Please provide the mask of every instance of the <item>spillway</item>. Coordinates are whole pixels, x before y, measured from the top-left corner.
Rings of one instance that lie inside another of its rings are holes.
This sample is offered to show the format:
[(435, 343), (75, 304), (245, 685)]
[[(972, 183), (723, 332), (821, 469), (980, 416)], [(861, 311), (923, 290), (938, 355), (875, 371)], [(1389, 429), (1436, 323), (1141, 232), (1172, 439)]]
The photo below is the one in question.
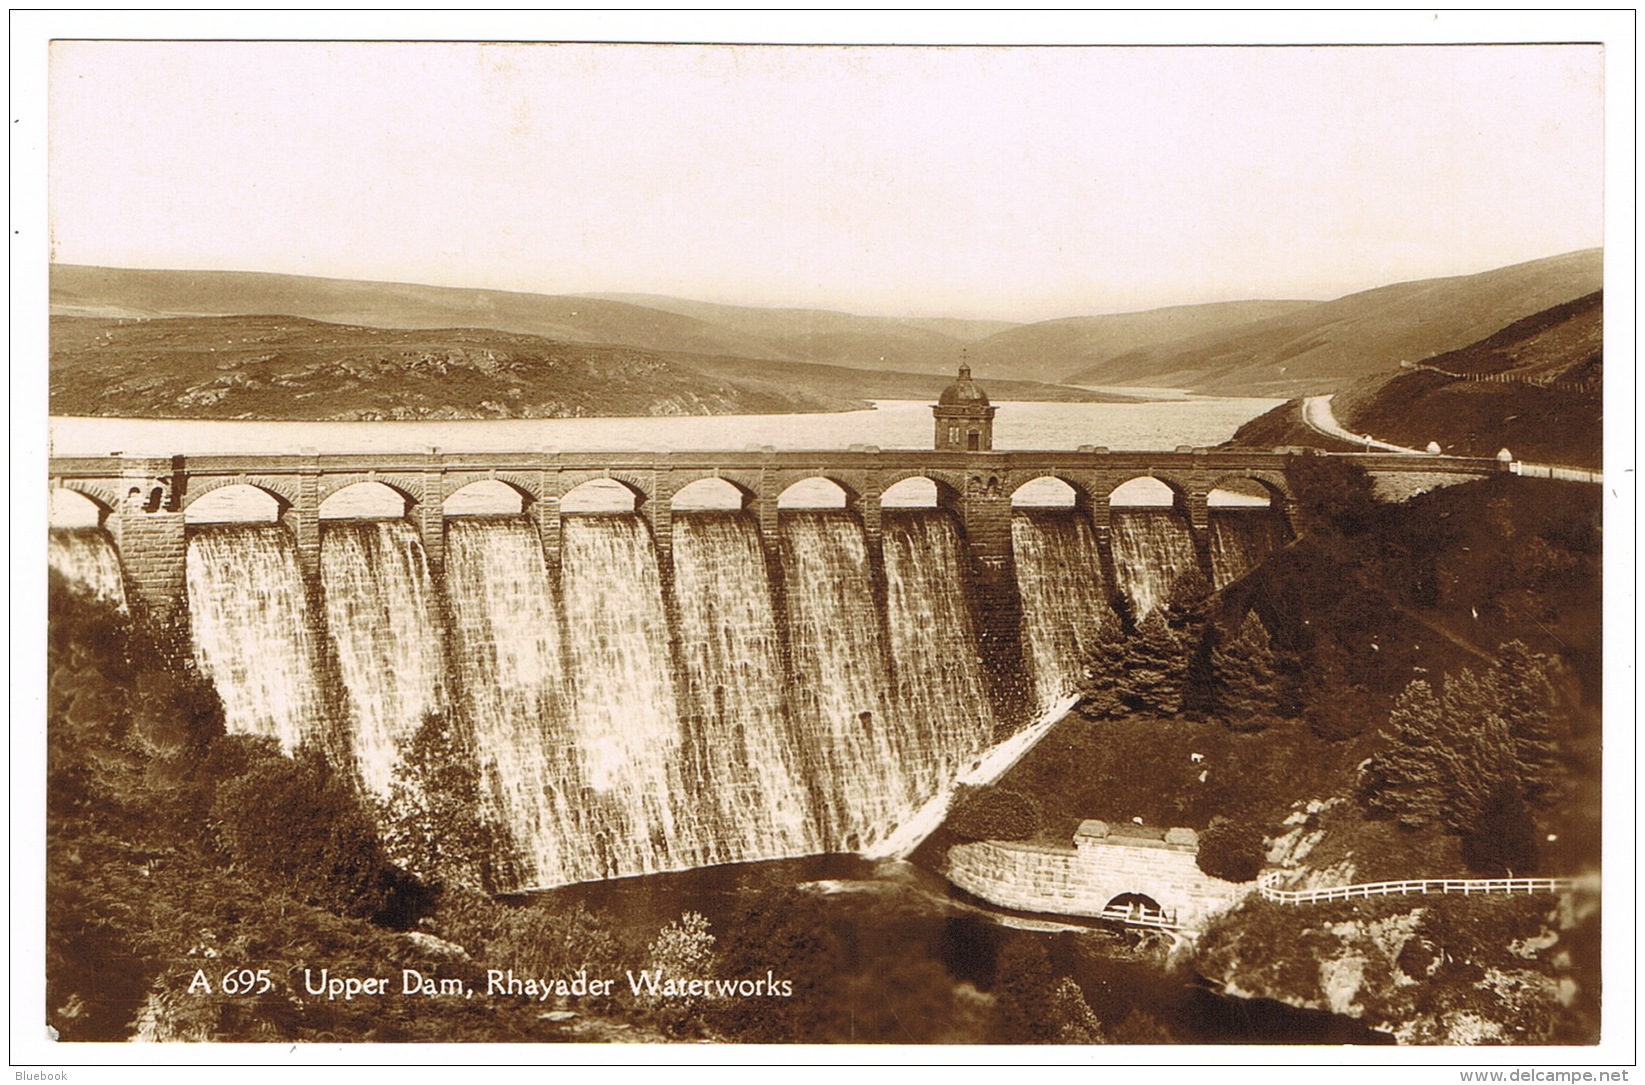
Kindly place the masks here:
[(1118, 587), (1128, 600), (1136, 623), (1165, 604), (1176, 581), (1184, 574), (1198, 569), (1191, 527), (1182, 513), (1176, 509), (1132, 507), (1110, 509), (1110, 538)]
[(1209, 543), (1213, 587), (1221, 588), (1246, 574), (1290, 540), (1290, 531), (1283, 514), (1269, 509), (1214, 508), (1210, 510)]
[(883, 621), (876, 602), (863, 528), (852, 513), (839, 510), (783, 511), (780, 526), (780, 553), (790, 655), (790, 700), (826, 846), (831, 850), (855, 850), (885, 836), (923, 802), (903, 772), (902, 741), (894, 709)]
[(674, 517), (673, 582), (682, 681), (678, 693), (686, 741), (682, 751), (688, 791), (712, 813), (711, 849), (718, 861), (792, 857), (824, 850), (809, 791), (804, 782), (801, 754), (784, 698), (787, 680), (767, 565), (756, 526), (744, 513), (692, 512)]
[(559, 610), (535, 526), (525, 517), (450, 520), (446, 532), (446, 582), (454, 678), (482, 777), (488, 818), (503, 829), (508, 858), (498, 876), (505, 887), (514, 888), (603, 876), (601, 864), (590, 861), (580, 844), (581, 828), (577, 800), (580, 787), (568, 725)]
[(1082, 510), (1055, 508), (1016, 509), (1011, 522), (1017, 584), (1021, 603), (1024, 653), (1039, 710), (1044, 711), (1076, 691), (1085, 665), (1102, 636), (1116, 626), (1096, 540), (1088, 517)]
[(883, 512), (882, 541), (886, 586), (886, 624), (899, 728), (892, 734), (905, 744), (900, 756), (916, 794), (928, 796), (946, 787), (963, 767), (989, 744), (995, 723), (980, 664), (977, 642), (965, 593), (964, 556), (952, 516), (941, 509), (908, 509)]
[[(446, 713), (482, 780), (482, 813), (501, 833), (493, 868), (498, 888), (517, 891), (717, 864), (876, 848), (904, 828), (990, 745), (999, 729), (979, 649), (971, 599), (969, 558), (951, 511), (886, 508), (877, 553), (855, 511), (781, 511), (773, 554), (747, 512), (682, 512), (672, 519), (671, 546), (659, 552), (648, 521), (633, 512), (563, 513), (557, 564), (546, 561), (538, 525), (526, 516), (454, 516), (445, 521), (444, 576), (435, 576), (416, 526), (402, 519), (322, 523), (316, 584), (306, 584), (290, 530), (278, 523), (195, 528), (187, 544), (186, 590), (195, 658), (220, 692), (231, 731), (274, 736), (288, 752), (307, 741), (351, 757), (364, 788), (388, 795), (401, 745), (431, 713)], [(1093, 649), (1118, 628), (1091, 523), (1078, 509), (1017, 510), (1011, 523), (1024, 661), (1039, 709), (1052, 707), (1076, 688)], [(1197, 566), (1187, 523), (1176, 510), (1113, 510), (1116, 579), (1140, 618), (1163, 603), (1180, 574)], [(106, 536), (87, 531), (52, 533), (52, 564), (113, 592), (122, 579)], [(1271, 519), (1214, 517), (1227, 570), (1242, 567), (1277, 543)]]
[(415, 732), (427, 715), (445, 710), (445, 663), (439, 607), (421, 541), (411, 524), (404, 520), (333, 522), (323, 526), (320, 574), (327, 629), (333, 644), (344, 693), (342, 708), (358, 774), (368, 790), (387, 798), (401, 742)]
[(682, 735), (674, 688), (668, 626), (658, 565), (647, 525), (638, 515), (616, 513), (566, 516), (563, 527), (562, 579), (573, 708), (572, 736), (583, 787), (580, 800), (586, 804), (585, 831), (607, 877), (677, 869), (713, 862), (710, 832), (685, 785), (681, 755)]
[(71, 583), (80, 587), (96, 598), (112, 604), (122, 613), (127, 609), (124, 579), (117, 551), (107, 533), (98, 528), (51, 529), (48, 536), (48, 565)]
[(223, 704), (228, 731), (274, 737), (288, 753), (308, 741), (330, 745), (314, 634), (305, 584), (292, 538), (280, 525), (238, 525), (203, 528), (189, 540), (186, 558), (186, 586), (193, 651), (202, 672), (212, 680)]

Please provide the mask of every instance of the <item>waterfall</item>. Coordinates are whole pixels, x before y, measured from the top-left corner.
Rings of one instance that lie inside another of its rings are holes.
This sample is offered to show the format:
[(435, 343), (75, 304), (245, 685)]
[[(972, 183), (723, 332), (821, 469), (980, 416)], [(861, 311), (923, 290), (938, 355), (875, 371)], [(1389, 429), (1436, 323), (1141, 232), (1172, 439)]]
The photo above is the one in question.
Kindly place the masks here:
[(444, 656), (439, 630), (439, 615), (421, 539), (407, 520), (328, 522), (323, 529), (320, 566), (327, 627), (335, 647), (356, 767), (366, 788), (386, 798), (388, 794), (401, 740), (415, 732), (426, 715), (445, 708)]
[(888, 833), (923, 802), (903, 772), (904, 750), (893, 716), (890, 675), (881, 616), (875, 600), (864, 532), (854, 515), (837, 509), (783, 512), (780, 525), (780, 547), (791, 659), (791, 700), (807, 765), (806, 774), (818, 791), (815, 800), (829, 850), (858, 850)]
[(1249, 572), (1290, 539), (1290, 531), (1283, 514), (1271, 509), (1212, 508), (1210, 512), (1209, 541), (1213, 587), (1221, 588)]
[(1012, 536), (1018, 589), (1021, 602), (1024, 651), (1039, 709), (1042, 713), (1077, 690), (1083, 670), (1105, 632), (1112, 632), (1118, 621), (1111, 608), (1097, 543), (1087, 514), (1077, 509), (1038, 508), (1015, 510), (1012, 521)]
[(765, 559), (756, 524), (743, 513), (695, 512), (674, 517), (673, 581), (682, 681), (678, 696), (688, 744), (683, 751), (689, 790), (714, 813), (711, 839), (717, 859), (747, 860), (805, 855), (824, 850), (801, 769), (801, 758), (783, 696), (787, 681)]
[(887, 630), (897, 711), (905, 746), (902, 759), (919, 796), (931, 796), (944, 788), (991, 742), (995, 720), (981, 671), (977, 643), (964, 590), (964, 560), (951, 514), (941, 510), (906, 509), (883, 512), (883, 549), (886, 583)]
[(681, 869), (714, 861), (699, 805), (686, 790), (681, 761), (682, 733), (675, 700), (668, 625), (658, 565), (648, 527), (638, 515), (615, 513), (565, 516), (563, 526), (562, 580), (573, 694), (575, 739), (595, 846), (606, 862), (607, 877)]
[(505, 831), (512, 858), (499, 877), (507, 888), (522, 888), (604, 876), (604, 870), (582, 847), (580, 788), (567, 718), (559, 614), (537, 530), (527, 518), (452, 519), (446, 525), (446, 585), (455, 674), (488, 799), (487, 817)]
[(125, 614), (127, 605), (123, 574), (118, 555), (111, 540), (103, 530), (96, 528), (54, 529), (48, 533), (48, 565), (71, 583), (84, 588), (95, 598), (113, 604), (118, 611)]
[(1149, 613), (1165, 604), (1176, 581), (1181, 575), (1198, 569), (1191, 528), (1183, 514), (1175, 509), (1139, 507), (1110, 509), (1110, 533), (1116, 577), (1120, 589), (1129, 600), (1134, 620), (1139, 624)]
[(222, 701), (228, 731), (274, 737), (288, 753), (307, 741), (327, 742), (323, 698), (305, 585), (294, 544), (285, 528), (278, 525), (240, 525), (203, 528), (187, 544), (186, 583), (193, 651), (203, 673), (212, 680)]

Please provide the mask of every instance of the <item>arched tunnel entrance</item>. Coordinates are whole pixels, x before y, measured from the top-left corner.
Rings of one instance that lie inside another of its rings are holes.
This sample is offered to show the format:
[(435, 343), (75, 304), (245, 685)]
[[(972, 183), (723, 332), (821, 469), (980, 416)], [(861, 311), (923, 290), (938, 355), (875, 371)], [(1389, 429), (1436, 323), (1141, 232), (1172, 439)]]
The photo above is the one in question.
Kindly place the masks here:
[(1113, 897), (1104, 907), (1102, 916), (1128, 922), (1147, 922), (1151, 923), (1168, 922), (1173, 919), (1155, 899), (1145, 894), (1132, 892), (1126, 892)]

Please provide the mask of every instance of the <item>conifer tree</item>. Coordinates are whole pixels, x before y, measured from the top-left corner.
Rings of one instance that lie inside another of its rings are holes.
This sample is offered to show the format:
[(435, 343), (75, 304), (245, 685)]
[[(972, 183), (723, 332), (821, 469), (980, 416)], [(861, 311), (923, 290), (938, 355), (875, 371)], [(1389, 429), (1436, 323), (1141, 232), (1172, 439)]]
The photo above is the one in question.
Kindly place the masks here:
[(1501, 646), (1492, 674), (1497, 693), (1496, 708), (1513, 738), (1522, 791), (1527, 801), (1539, 806), (1548, 806), (1559, 796), (1562, 768), (1558, 754), (1560, 743), (1566, 736), (1566, 725), (1552, 679), (1550, 662), (1547, 657), (1533, 652), (1521, 641), (1515, 640)]
[(1371, 760), (1365, 769), (1364, 789), (1368, 806), (1392, 814), (1402, 827), (1416, 829), (1442, 816), (1448, 794), (1443, 764), (1447, 755), (1439, 744), (1443, 712), (1441, 702), (1427, 682), (1415, 680), (1401, 693), (1390, 712), (1383, 735), (1391, 747)]
[(1235, 635), (1217, 642), (1211, 650), (1211, 666), (1214, 674), (1216, 709), (1226, 726), (1235, 731), (1253, 731), (1265, 729), (1277, 715), (1278, 693), (1277, 667), (1271, 640), (1264, 626), (1254, 612), (1247, 612)]
[(1085, 661), (1083, 679), (1080, 689), (1081, 699), (1077, 708), (1082, 716), (1091, 719), (1105, 719), (1124, 715), (1128, 710), (1123, 700), (1125, 681), (1125, 664), (1128, 652), (1126, 636), (1118, 629), (1105, 624), (1097, 643)]
[(1124, 671), (1124, 702), (1134, 711), (1152, 711), (1174, 717), (1181, 709), (1187, 669), (1187, 661), (1183, 643), (1167, 624), (1161, 613), (1156, 611), (1145, 619), (1134, 638), (1128, 642)]

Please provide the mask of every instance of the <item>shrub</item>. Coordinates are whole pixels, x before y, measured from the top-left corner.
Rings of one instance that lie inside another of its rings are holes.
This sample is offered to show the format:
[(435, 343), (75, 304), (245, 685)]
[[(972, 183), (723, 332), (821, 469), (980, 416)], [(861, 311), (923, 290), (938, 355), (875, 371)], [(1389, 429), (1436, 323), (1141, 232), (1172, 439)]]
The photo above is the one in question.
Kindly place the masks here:
[(1196, 862), (1200, 870), (1213, 877), (1232, 882), (1248, 882), (1254, 880), (1261, 871), (1266, 857), (1264, 838), (1261, 832), (1248, 824), (1217, 816), (1200, 836)]
[(323, 755), (306, 747), (294, 758), (282, 757), (272, 739), (241, 746), (248, 760), (244, 773), (218, 786), (209, 813), (221, 848), (245, 871), (271, 879), (280, 890), (340, 915), (364, 918), (385, 917), (398, 903), (396, 896), (411, 886), (387, 863), (372, 819), (343, 777), (333, 771)]
[(481, 795), (479, 773), (472, 757), (449, 720), (439, 713), (429, 713), (415, 732), (399, 742), (399, 757), (387, 799), (377, 799), (377, 816), (382, 827), (387, 858), (425, 883), (460, 884), (483, 889), (486, 867), (495, 842), (492, 826), (481, 817)]
[(1375, 523), (1380, 505), (1374, 494), (1373, 481), (1360, 464), (1337, 457), (1307, 455), (1294, 458), (1287, 468), (1287, 476), (1296, 497), (1296, 518), (1305, 530), (1332, 532), (1347, 536), (1359, 535)]
[(1034, 836), (1041, 826), (1040, 808), (1030, 796), (998, 788), (989, 787), (967, 792), (958, 799), (948, 821), (948, 826), (955, 835), (965, 840), (1023, 840)]

